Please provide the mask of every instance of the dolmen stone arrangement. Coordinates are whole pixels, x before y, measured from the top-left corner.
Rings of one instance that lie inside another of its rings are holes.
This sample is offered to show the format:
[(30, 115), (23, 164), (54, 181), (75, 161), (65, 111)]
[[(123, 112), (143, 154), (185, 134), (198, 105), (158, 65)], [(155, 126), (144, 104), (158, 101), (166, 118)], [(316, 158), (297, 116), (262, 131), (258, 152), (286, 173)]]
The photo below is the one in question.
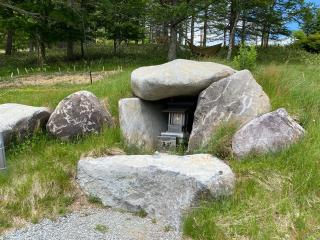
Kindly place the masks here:
[[(153, 155), (109, 156), (97, 158), (82, 158), (78, 165), (78, 182), (87, 195), (99, 197), (104, 205), (136, 212), (142, 211), (158, 221), (168, 224), (176, 229), (180, 229), (183, 216), (204, 199), (216, 198), (230, 195), (233, 191), (235, 182), (235, 175), (225, 162), (208, 154), (192, 154), (208, 144), (221, 124), (231, 122), (237, 123), (239, 128), (233, 138), (232, 144), (234, 155), (239, 159), (251, 153), (263, 153), (280, 150), (299, 140), (304, 133), (303, 128), (290, 117), (283, 108), (272, 112), (269, 98), (248, 70), (236, 71), (227, 66), (210, 62), (199, 62), (179, 59), (162, 65), (139, 68), (132, 72), (131, 79), (132, 90), (135, 97), (119, 100), (119, 121), (122, 134), (126, 144), (141, 148), (150, 152), (158, 150), (163, 137), (170, 135), (171, 131), (183, 131), (182, 127), (191, 126), (187, 144), (189, 155), (180, 156), (157, 152)], [(194, 101), (195, 106), (191, 117), (180, 113), (185, 113), (185, 104)], [(182, 123), (191, 120), (187, 125), (180, 125), (176, 129), (173, 122)], [(180, 134), (175, 132), (176, 136)]]
[(250, 153), (265, 153), (269, 151), (277, 151), (297, 141), (304, 133), (304, 129), (290, 117), (283, 108), (271, 113), (271, 106), (269, 98), (248, 70), (237, 71), (227, 66), (211, 62), (201, 62), (179, 59), (168, 63), (156, 66), (142, 67), (132, 72), (131, 83), (133, 93), (136, 97), (119, 100), (119, 109), (120, 127), (124, 138), (127, 144), (141, 147), (147, 150), (155, 150), (159, 141), (159, 135), (168, 129), (168, 115), (162, 111), (167, 108), (167, 103), (183, 97), (190, 97), (195, 101), (196, 106), (193, 114), (192, 125), (188, 142), (188, 152), (192, 153), (206, 146), (223, 123), (235, 123), (240, 127), (233, 140), (233, 151), (235, 156), (242, 157)]
[[(106, 156), (97, 158), (85, 157), (78, 162), (77, 181), (87, 195), (98, 197), (105, 206), (136, 212), (144, 212), (156, 220), (179, 231), (183, 216), (204, 199), (218, 198), (232, 194), (235, 183), (235, 176), (230, 167), (223, 161), (208, 154), (191, 154), (205, 148), (221, 125), (227, 123), (234, 123), (239, 127), (232, 140), (232, 150), (235, 157), (240, 159), (252, 153), (263, 153), (279, 151), (298, 141), (305, 134), (305, 130), (291, 118), (285, 109), (281, 108), (272, 112), (269, 98), (248, 70), (237, 71), (227, 66), (211, 62), (200, 62), (180, 59), (157, 66), (142, 67), (133, 71), (131, 77), (132, 90), (135, 97), (119, 100), (119, 126), (126, 145), (138, 147), (149, 152), (160, 150), (161, 146), (178, 146), (186, 143), (188, 155), (180, 156), (157, 152), (152, 155), (126, 155)], [(34, 107), (18, 104), (0, 104), (0, 129), (7, 145), (14, 140), (21, 140), (30, 136), (40, 129), (47, 130), (49, 134), (63, 140), (67, 140), (93, 133), (98, 133), (105, 127), (114, 127), (114, 122), (110, 113), (104, 104), (94, 95), (87, 91), (80, 91), (70, 95), (61, 101), (53, 112), (43, 107)]]

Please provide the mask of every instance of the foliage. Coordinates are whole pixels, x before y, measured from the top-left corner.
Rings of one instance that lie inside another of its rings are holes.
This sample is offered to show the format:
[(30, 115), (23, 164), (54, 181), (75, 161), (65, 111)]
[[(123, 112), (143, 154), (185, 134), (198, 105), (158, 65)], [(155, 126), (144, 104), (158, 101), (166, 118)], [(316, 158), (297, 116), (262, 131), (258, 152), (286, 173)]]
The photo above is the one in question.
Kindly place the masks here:
[(306, 34), (307, 35), (313, 34), (317, 32), (320, 32), (320, 9), (318, 9), (314, 7), (310, 7), (310, 8), (305, 9), (303, 16), (303, 20), (302, 29)]
[(295, 31), (293, 35), (295, 38), (296, 39), (295, 44), (300, 47), (304, 49), (309, 52), (314, 53), (320, 53), (320, 32), (314, 33), (315, 34), (306, 35), (304, 32), (300, 31)]
[(233, 62), (233, 63), (237, 69), (243, 70), (244, 69), (254, 70), (256, 68), (257, 56), (257, 51), (255, 46), (253, 45), (249, 46), (251, 47), (244, 46), (246, 45), (241, 45), (240, 47), (238, 56), (234, 57)]
[(109, 0), (109, 1), (98, 4), (100, 8), (99, 12), (97, 14), (97, 18), (99, 21), (98, 27), (101, 27), (105, 29), (105, 36), (109, 39), (114, 40), (115, 48), (114, 50), (116, 51), (120, 44), (124, 41), (126, 42), (130, 40), (138, 41), (144, 38), (144, 24), (143, 20), (145, 16), (146, 1), (140, 0), (136, 0), (128, 1), (124, 0), (120, 1), (116, 0)]

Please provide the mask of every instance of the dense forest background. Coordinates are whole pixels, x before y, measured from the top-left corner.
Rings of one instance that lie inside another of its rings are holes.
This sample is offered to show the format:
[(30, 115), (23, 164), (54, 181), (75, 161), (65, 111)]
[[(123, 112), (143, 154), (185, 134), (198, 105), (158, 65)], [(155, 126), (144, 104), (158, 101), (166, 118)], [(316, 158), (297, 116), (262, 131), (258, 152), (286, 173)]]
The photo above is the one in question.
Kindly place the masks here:
[[(275, 40), (285, 36), (291, 36), (292, 32), (288, 29), (289, 23), (298, 23), (302, 30), (293, 34), (296, 45), (312, 52), (320, 52), (320, 12), (314, 4), (301, 0), (157, 0), (64, 0), (0, 0), (0, 41), (4, 47), (6, 55), (10, 55), (20, 50), (26, 50), (37, 53), (39, 64), (45, 63), (47, 55), (47, 49), (57, 47), (66, 50), (67, 59), (86, 58), (88, 44), (112, 40), (114, 53), (118, 53), (122, 47), (130, 43), (141, 44), (151, 43), (165, 46), (168, 51), (168, 60), (176, 59), (179, 46), (187, 45), (191, 46), (199, 44), (195, 39), (200, 39), (200, 46), (204, 47), (221, 42), (227, 48), (226, 57), (230, 60), (235, 45), (242, 44), (254, 44), (266, 48)], [(75, 54), (75, 46), (79, 46), (81, 54)]]

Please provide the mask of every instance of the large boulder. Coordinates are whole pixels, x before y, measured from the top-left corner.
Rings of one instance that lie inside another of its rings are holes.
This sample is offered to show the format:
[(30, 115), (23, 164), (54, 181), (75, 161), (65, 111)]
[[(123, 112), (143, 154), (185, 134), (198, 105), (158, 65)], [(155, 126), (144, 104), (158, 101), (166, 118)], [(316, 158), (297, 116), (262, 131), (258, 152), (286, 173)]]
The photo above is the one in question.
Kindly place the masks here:
[(167, 116), (161, 111), (164, 109), (164, 105), (160, 103), (154, 103), (146, 102), (137, 98), (127, 98), (119, 100), (119, 108), (120, 128), (125, 141), (129, 145), (138, 147), (143, 148), (146, 150), (152, 150), (156, 147), (158, 138), (161, 132), (167, 130)]
[(160, 222), (166, 223), (177, 229), (179, 228), (183, 214), (199, 203), (204, 198), (225, 196), (231, 194), (234, 186), (235, 178), (233, 173), (229, 166), (220, 160), (207, 154), (181, 156), (161, 154), (151, 155), (112, 156), (95, 159), (87, 158), (79, 161), (78, 166), (77, 181), (85, 192), (89, 195), (97, 197), (101, 199), (102, 203), (106, 206), (137, 212), (145, 212), (151, 217)]
[(111, 115), (107, 110), (103, 104), (95, 95), (90, 92), (86, 91), (80, 91), (70, 95), (61, 101), (56, 108), (52, 114), (48, 122), (47, 126), (47, 130), (53, 135), (61, 139), (66, 140), (87, 134), (100, 132), (104, 125), (111, 126), (113, 125), (113, 121)]
[(232, 143), (232, 147), (234, 154), (238, 157), (242, 157), (250, 153), (258, 153), (275, 152), (284, 148), (296, 142), (304, 135), (305, 131), (302, 127), (289, 116), (285, 109), (281, 108), (273, 112), (268, 113), (254, 119), (245, 125), (234, 135)]
[(235, 70), (227, 66), (211, 62), (200, 62), (188, 60), (178, 59), (161, 65), (144, 67), (139, 68), (132, 72), (131, 79), (131, 84), (133, 92), (139, 98), (146, 100), (158, 100), (178, 96), (195, 96), (210, 85), (212, 83), (235, 73)]
[(251, 73), (247, 70), (243, 70), (212, 84), (199, 95), (198, 104), (195, 113), (192, 131), (189, 142), (189, 151), (193, 151), (203, 146), (207, 145), (210, 139), (215, 133), (220, 124), (224, 122), (234, 122), (241, 125), (264, 113), (269, 112), (271, 108), (269, 99), (260, 85), (256, 82)]
[(44, 128), (51, 114), (50, 110), (44, 107), (36, 107), (19, 104), (11, 103), (5, 104), (0, 104), (0, 130), (3, 134), (5, 144), (7, 145), (13, 139), (18, 140), (22, 140), (23, 138), (31, 136), (34, 132), (42, 128)]

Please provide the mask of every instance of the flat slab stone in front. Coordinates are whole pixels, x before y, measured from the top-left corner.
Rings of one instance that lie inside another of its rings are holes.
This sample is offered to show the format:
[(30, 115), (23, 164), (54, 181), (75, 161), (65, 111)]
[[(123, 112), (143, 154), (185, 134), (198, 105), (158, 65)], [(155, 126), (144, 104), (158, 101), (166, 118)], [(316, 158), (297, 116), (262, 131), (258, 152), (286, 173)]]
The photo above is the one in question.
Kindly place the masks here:
[(134, 94), (138, 97), (145, 100), (157, 100), (179, 96), (197, 96), (200, 92), (206, 88), (212, 83), (235, 73), (235, 70), (227, 66), (211, 62), (202, 62), (180, 59), (175, 60), (161, 65), (144, 67), (139, 68), (133, 71), (131, 77), (131, 84)]
[(60, 102), (52, 114), (49, 120), (47, 125), (47, 129), (52, 135), (57, 137), (63, 140), (68, 140), (80, 136), (93, 133), (99, 133), (105, 125), (109, 127), (113, 125), (112, 115), (109, 112), (99, 99), (92, 93), (87, 91), (79, 91), (68, 96)]
[(148, 150), (152, 150), (157, 146), (158, 137), (162, 131), (167, 130), (167, 117), (162, 111), (164, 108), (163, 104), (159, 103), (149, 102), (144, 101), (137, 98), (127, 98), (119, 100), (119, 110), (120, 128), (125, 141), (129, 146), (131, 145), (142, 148)]
[(301, 126), (290, 117), (285, 109), (281, 108), (273, 112), (268, 113), (256, 118), (249, 122), (245, 125), (234, 135), (232, 143), (232, 147), (234, 154), (238, 157), (243, 157), (250, 153), (258, 153), (275, 152), (284, 148), (296, 142), (304, 135), (305, 131)]
[(212, 84), (199, 95), (198, 104), (195, 112), (192, 132), (189, 141), (189, 151), (193, 151), (207, 145), (221, 123), (232, 122), (242, 125), (260, 115), (270, 111), (271, 107), (269, 99), (260, 85), (256, 82), (249, 70), (243, 70)]
[(0, 130), (3, 134), (5, 144), (8, 145), (13, 138), (20, 140), (24, 138), (32, 135), (35, 131), (41, 129), (39, 128), (44, 128), (49, 118), (51, 113), (49, 109), (44, 107), (36, 107), (19, 104), (12, 103), (0, 104)]
[(102, 203), (106, 206), (134, 211), (145, 211), (150, 217), (179, 229), (183, 214), (199, 203), (200, 199), (206, 198), (223, 196), (231, 194), (234, 186), (235, 178), (233, 173), (229, 166), (220, 160), (208, 154), (203, 154), (184, 156), (159, 154), (155, 155), (108, 156), (96, 159), (88, 158), (79, 160), (77, 179), (82, 189), (89, 195), (95, 196), (101, 199)]

